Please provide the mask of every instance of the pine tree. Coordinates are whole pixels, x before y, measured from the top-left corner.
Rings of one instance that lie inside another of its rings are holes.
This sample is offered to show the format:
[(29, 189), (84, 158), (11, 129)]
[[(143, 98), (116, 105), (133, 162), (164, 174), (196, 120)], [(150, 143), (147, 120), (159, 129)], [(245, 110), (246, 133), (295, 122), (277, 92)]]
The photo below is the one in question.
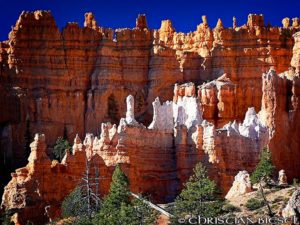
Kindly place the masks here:
[(251, 175), (251, 180), (253, 184), (258, 183), (261, 181), (263, 181), (267, 182), (273, 174), (275, 168), (272, 162), (271, 153), (268, 148), (265, 147), (262, 151), (260, 155), (260, 160), (254, 171)]
[(91, 161), (86, 160), (86, 169), (81, 179), (81, 183), (75, 188), (73, 192), (70, 193), (68, 197), (66, 197), (62, 204), (62, 216), (66, 218), (67, 217), (76, 217), (74, 224), (79, 225), (88, 224), (92, 224), (91, 219), (101, 207), (101, 201), (99, 193), (99, 182), (100, 178), (97, 165), (94, 165), (94, 169), (95, 171), (93, 175), (91, 172)]
[(81, 200), (83, 199), (83, 196), (81, 190), (79, 187), (76, 187), (64, 200), (62, 204), (62, 215), (64, 218), (71, 217), (75, 217), (84, 215), (86, 211), (86, 202)]
[(154, 211), (148, 207), (144, 202), (138, 199), (131, 201), (131, 194), (129, 188), (129, 182), (127, 177), (121, 169), (120, 165), (117, 165), (113, 174), (112, 178), (112, 182), (110, 188), (109, 193), (104, 200), (103, 205), (100, 211), (93, 220), (93, 224), (102, 225), (146, 225), (151, 224), (156, 220), (157, 216)]
[(178, 220), (183, 218), (190, 217), (199, 217), (197, 216), (206, 217), (214, 217), (220, 214), (222, 210), (222, 202), (218, 199), (217, 192), (217, 187), (214, 181), (213, 181), (208, 178), (206, 168), (200, 163), (198, 163), (193, 170), (194, 174), (192, 175), (184, 186), (184, 188), (179, 196), (175, 199), (174, 214), (174, 218), (172, 218), (172, 224), (179, 224)]
[(128, 211), (127, 208), (130, 202), (130, 196), (129, 183), (128, 179), (121, 169), (120, 165), (117, 165), (113, 174), (110, 188), (109, 193), (104, 200), (103, 205), (100, 211), (96, 216), (95, 221), (94, 219), (94, 224), (105, 225), (113, 225), (122, 224), (122, 217), (120, 217), (120, 213), (125, 210)]
[(116, 167), (112, 177), (112, 182), (110, 188), (108, 197), (105, 200), (104, 205), (107, 204), (107, 206), (111, 206), (114, 208), (120, 208), (122, 203), (129, 204), (130, 202), (130, 198), (129, 181), (127, 177), (121, 169), (119, 163)]
[(147, 205), (144, 200), (147, 200), (140, 196), (139, 195), (139, 199), (134, 199), (132, 200), (132, 204), (134, 209), (134, 213), (139, 225), (143, 225), (154, 224), (158, 217), (159, 213)]
[(64, 156), (66, 152), (66, 151), (70, 151), (71, 147), (70, 143), (65, 139), (61, 137), (59, 137), (56, 142), (56, 145), (54, 146), (53, 153), (56, 159), (60, 161), (61, 161)]
[(272, 158), (271, 153), (268, 148), (265, 147), (262, 151), (260, 155), (260, 160), (254, 171), (251, 175), (251, 180), (253, 184), (258, 182), (259, 186), (259, 189), (265, 205), (267, 206), (269, 216), (272, 217), (275, 215), (272, 210), (268, 201), (266, 198), (262, 182), (268, 183), (274, 171), (275, 167), (272, 162)]

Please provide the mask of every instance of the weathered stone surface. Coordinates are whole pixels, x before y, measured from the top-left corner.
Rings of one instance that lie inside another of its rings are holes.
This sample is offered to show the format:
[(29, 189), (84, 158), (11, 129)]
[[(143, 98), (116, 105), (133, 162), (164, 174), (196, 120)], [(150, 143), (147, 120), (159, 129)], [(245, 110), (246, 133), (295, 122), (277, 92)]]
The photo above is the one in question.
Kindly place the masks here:
[(173, 108), (174, 114), (173, 113), (175, 124), (175, 126), (185, 125), (188, 129), (192, 127), (193, 126), (200, 125), (202, 121), (202, 112), (201, 107), (197, 100), (197, 98), (193, 97), (188, 97), (184, 96), (184, 97), (178, 99), (177, 101), (178, 102), (173, 104)]
[(253, 171), (258, 161), (259, 153), (263, 147), (267, 146), (269, 142), (269, 135), (268, 128), (262, 125), (253, 108), (249, 108), (249, 109), (242, 124), (237, 123), (236, 121), (230, 122), (220, 129), (216, 129), (214, 125), (205, 121), (203, 123), (203, 143), (202, 148), (204, 152), (208, 157), (208, 166), (211, 176), (215, 178), (224, 193), (225, 193), (230, 189), (233, 178), (241, 168), (248, 171)]
[(93, 29), (98, 29), (98, 26), (94, 16), (93, 13), (89, 12), (84, 14), (86, 15), (85, 16), (84, 27), (87, 27)]
[(299, 26), (299, 18), (297, 17), (295, 18), (293, 18), (292, 21), (292, 25), (294, 28), (298, 28)]
[(235, 177), (233, 184), (229, 191), (225, 197), (227, 199), (231, 199), (229, 198), (236, 197), (242, 195), (243, 195), (252, 191), (252, 187), (249, 174), (247, 171), (240, 171)]
[(285, 73), (279, 75), (278, 76), (274, 70), (270, 70), (269, 72), (263, 75), (263, 84), (262, 91), (263, 89), (262, 107), (259, 115), (263, 124), (269, 128), (270, 136), (269, 149), (271, 150), (273, 163), (275, 164), (276, 168), (280, 168), (285, 170), (289, 182), (291, 182), (293, 178), (300, 176), (299, 166), (297, 160), (300, 156), (299, 136), (300, 126), (298, 122), (300, 118), (299, 102), (300, 86), (300, 78), (295, 74), (288, 79)]
[[(11, 151), (16, 163), (25, 155), (21, 152), (24, 144), (25, 120), (28, 114), (31, 124), (30, 129), (31, 133), (45, 133), (47, 144), (53, 146), (57, 137), (66, 130), (70, 141), (78, 132), (81, 136), (89, 132), (99, 134), (98, 123), (107, 121), (114, 122), (119, 120), (126, 107), (123, 99), (130, 94), (137, 98), (136, 111), (137, 120), (142, 119), (147, 124), (151, 123), (152, 103), (158, 95), (163, 102), (173, 98), (173, 83), (190, 81), (198, 84), (218, 77), (225, 73), (229, 74), (233, 83), (239, 87), (236, 91), (237, 107), (234, 119), (242, 121), (248, 107), (253, 106), (258, 112), (261, 101), (261, 92), (252, 90), (259, 90), (261, 83), (260, 73), (272, 66), (280, 73), (288, 69), (292, 55), (293, 40), (292, 35), (300, 28), (286, 29), (264, 26), (262, 15), (249, 15), (247, 26), (231, 28), (222, 28), (220, 21), (216, 29), (211, 29), (208, 24), (208, 19), (204, 16), (202, 22), (195, 31), (187, 34), (177, 33), (171, 21), (163, 21), (160, 30), (152, 30), (147, 27), (146, 16), (140, 15), (137, 19), (135, 29), (114, 29), (99, 27), (93, 14), (86, 13), (84, 19), (85, 28), (81, 28), (77, 23), (70, 23), (60, 32), (51, 13), (47, 11), (37, 11), (35, 12), (23, 12), (10, 33), (8, 41), (2, 42), (0, 46), (1, 64), (1, 86), (5, 89), (0, 95), (0, 100), (12, 95), (13, 106), (7, 107), (1, 112), (0, 121), (5, 124), (7, 120), (12, 128), (12, 144)], [(221, 127), (232, 119), (223, 117), (228, 112), (224, 112), (217, 127)], [(114, 99), (115, 119), (109, 115), (112, 106), (108, 104), (109, 99)], [(219, 121), (217, 114), (206, 117), (207, 110), (204, 110), (204, 119)]]
[(247, 26), (252, 27), (263, 27), (264, 25), (264, 18), (262, 14), (259, 15), (255, 14), (249, 14), (248, 17)]
[(148, 29), (147, 21), (146, 16), (145, 14), (139, 14), (136, 20), (136, 28), (143, 30), (144, 29)]
[[(215, 130), (213, 125), (200, 125), (202, 120), (196, 97), (188, 96), (179, 97), (177, 103), (168, 102), (161, 105), (158, 99), (153, 103), (154, 111), (153, 121), (148, 129), (134, 120), (134, 100), (133, 96), (128, 96), (126, 118), (122, 118), (118, 127), (109, 123), (102, 123), (100, 139), (92, 134), (87, 134), (82, 143), (78, 135), (75, 137), (72, 154), (67, 153), (60, 164), (56, 160), (51, 163), (46, 154), (45, 135), (36, 135), (35, 139), (31, 146), (31, 153), (26, 167), (17, 170), (12, 174), (13, 178), (6, 187), (2, 202), (3, 208), (16, 210), (16, 218), (21, 221), (32, 220), (36, 222), (47, 219), (43, 216), (46, 208), (48, 217), (52, 219), (58, 217), (61, 202), (66, 195), (77, 185), (84, 170), (86, 162), (89, 161), (100, 170), (101, 178), (100, 185), (102, 194), (107, 193), (113, 168), (116, 164), (121, 163), (130, 180), (131, 191), (138, 193), (149, 193), (155, 202), (167, 202), (173, 200), (180, 190), (183, 184), (191, 174), (195, 163), (202, 158), (205, 160), (205, 154), (209, 155), (208, 166), (213, 177), (219, 176), (217, 181), (224, 191), (229, 188), (227, 183), (231, 173), (226, 172), (232, 160), (236, 160), (238, 165), (232, 166), (231, 170), (236, 173), (239, 168), (246, 167), (245, 160), (237, 160), (238, 154), (245, 156), (246, 152), (257, 155), (259, 147), (250, 150), (254, 143), (264, 141), (261, 135), (254, 135), (252, 129), (261, 134), (262, 129), (254, 129), (258, 125), (256, 114), (248, 113), (240, 128), (244, 126), (252, 132), (231, 134), (227, 128), (226, 136), (221, 135)], [(228, 151), (241, 138), (240, 145), (244, 147), (230, 156)], [(29, 214), (32, 210), (39, 212), (40, 216)], [(36, 199), (35, 203), (28, 203), (27, 199)], [(228, 150), (228, 136), (232, 136)], [(219, 170), (218, 176), (213, 170)], [(251, 154), (248, 159), (255, 159)], [(42, 193), (37, 198), (36, 192)], [(18, 195), (22, 195), (20, 202)], [(34, 185), (38, 181), (38, 186)]]
[(290, 18), (287, 17), (282, 20), (283, 28), (289, 28), (290, 24)]
[[(31, 153), (28, 159), (28, 164), (24, 167), (16, 170), (12, 175), (12, 179), (5, 188), (3, 197), (1, 207), (7, 210), (11, 210), (15, 212), (13, 219), (16, 224), (25, 224), (27, 220), (32, 221), (37, 224), (43, 224), (49, 220), (57, 218), (60, 214), (60, 207), (63, 200), (76, 186), (80, 181), (85, 170), (88, 157), (91, 163), (91, 175), (95, 166), (100, 168), (99, 173), (101, 174), (100, 191), (102, 194), (107, 193), (109, 186), (113, 169), (110, 165), (106, 165), (104, 160), (94, 154), (90, 155), (91, 144), (92, 136), (88, 134), (83, 144), (77, 135), (74, 142), (72, 155), (66, 154), (61, 164), (57, 161), (50, 161), (46, 154), (46, 149), (45, 136), (37, 134), (31, 144)], [(116, 163), (127, 163), (121, 158), (116, 161)], [(113, 153), (111, 157), (115, 157)]]
[(162, 106), (159, 99), (160, 98), (156, 98), (154, 102), (152, 103), (153, 107), (153, 120), (149, 126), (148, 128), (151, 129), (163, 130), (172, 131), (174, 127), (173, 124), (173, 111), (172, 106), (173, 108), (173, 103), (168, 101), (163, 103)]
[(278, 179), (278, 184), (284, 186), (288, 185), (287, 181), (287, 177), (284, 170), (280, 170), (279, 172)]
[(296, 217), (299, 224), (300, 220), (300, 191), (299, 189), (295, 191), (292, 196), (288, 202), (287, 206), (283, 209), (282, 214), (283, 217), (287, 218), (292, 217)]
[(292, 66), (296, 68), (296, 72), (298, 72), (299, 74), (300, 68), (300, 32), (294, 34), (295, 44), (293, 48), (293, 55), (291, 63), (291, 67)]
[(220, 127), (227, 123), (228, 121), (235, 120), (240, 112), (238, 112), (239, 108), (237, 94), (237, 86), (229, 79), (227, 74), (224, 74), (216, 80), (200, 85), (198, 91), (198, 97), (200, 101), (203, 108), (203, 118), (211, 122), (215, 122), (218, 127)]

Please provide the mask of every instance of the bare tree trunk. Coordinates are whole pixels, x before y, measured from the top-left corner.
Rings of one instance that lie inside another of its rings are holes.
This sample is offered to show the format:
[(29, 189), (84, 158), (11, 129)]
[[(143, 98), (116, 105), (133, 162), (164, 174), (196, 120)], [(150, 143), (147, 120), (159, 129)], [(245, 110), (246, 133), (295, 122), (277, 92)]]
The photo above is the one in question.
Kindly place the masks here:
[(262, 195), (264, 202), (267, 206), (268, 210), (268, 213), (270, 217), (272, 217), (276, 214), (273, 213), (268, 201), (267, 200), (265, 195), (264, 192), (263, 188), (261, 184), (261, 180), (259, 183), (261, 195)]
[[(94, 165), (95, 173), (95, 180), (96, 188), (95, 192), (96, 198), (99, 196), (99, 169), (95, 166)], [(96, 201), (96, 209), (99, 209), (99, 201), (97, 198)]]
[(89, 173), (90, 167), (90, 163), (87, 159), (86, 166), (86, 185), (87, 197), (86, 195), (87, 199), (87, 212), (89, 219), (91, 216), (91, 200), (90, 185), (90, 180)]

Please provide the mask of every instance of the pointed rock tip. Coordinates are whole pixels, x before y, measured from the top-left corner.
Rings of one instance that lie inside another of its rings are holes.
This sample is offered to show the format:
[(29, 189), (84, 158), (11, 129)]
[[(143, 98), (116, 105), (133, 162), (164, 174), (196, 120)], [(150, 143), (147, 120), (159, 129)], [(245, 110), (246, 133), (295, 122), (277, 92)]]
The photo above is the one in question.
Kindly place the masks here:
[(136, 19), (136, 28), (143, 30), (144, 29), (148, 29), (147, 21), (146, 16), (145, 14), (138, 14), (138, 17)]

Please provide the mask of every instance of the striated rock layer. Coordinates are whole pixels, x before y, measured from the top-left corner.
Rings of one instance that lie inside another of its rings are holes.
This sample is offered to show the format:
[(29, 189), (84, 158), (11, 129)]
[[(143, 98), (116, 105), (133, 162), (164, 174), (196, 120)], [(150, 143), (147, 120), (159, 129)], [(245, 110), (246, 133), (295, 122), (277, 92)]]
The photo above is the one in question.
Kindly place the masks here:
[[(87, 134), (83, 142), (76, 135), (74, 142), (72, 154), (67, 153), (61, 163), (50, 161), (46, 154), (45, 136), (37, 134), (34, 141), (31, 145), (31, 153), (26, 167), (18, 169), (12, 175), (12, 179), (6, 187), (2, 200), (2, 209), (14, 211), (13, 221), (23, 224), (27, 219), (40, 223), (57, 218), (60, 213), (60, 205), (64, 198), (79, 183), (88, 162), (92, 165), (91, 170), (98, 168), (100, 172), (100, 194), (107, 194), (113, 169), (116, 164), (121, 164), (130, 181), (130, 188), (132, 192), (150, 195), (154, 202), (162, 203), (172, 201), (180, 191), (183, 184), (191, 174), (193, 167), (197, 162), (202, 161), (208, 168), (210, 176), (216, 180), (224, 194), (228, 191), (235, 175), (241, 168), (252, 172), (257, 162), (260, 149), (269, 144), (274, 158), (284, 155), (272, 147), (273, 138), (278, 131), (273, 127), (274, 121), (267, 106), (263, 106), (259, 114), (256, 113), (254, 108), (249, 108), (242, 124), (235, 121), (226, 124), (221, 128), (216, 128), (214, 124), (202, 119), (204, 108), (198, 96), (185, 93), (193, 93), (194, 85), (190, 83), (179, 87), (187, 91), (177, 94), (178, 84), (174, 89), (176, 102), (166, 102), (162, 104), (158, 98), (153, 102), (153, 119), (148, 128), (136, 121), (134, 110), (135, 106), (133, 96), (129, 95), (126, 99), (127, 108), (126, 117), (121, 119), (118, 127), (109, 123), (102, 123), (100, 138), (91, 134)], [(274, 71), (270, 70), (264, 77), (263, 97), (271, 91), (265, 87), (274, 85), (274, 79), (265, 79), (265, 77), (274, 77)], [(289, 170), (290, 165), (281, 163), (275, 160), (276, 167)], [(249, 191), (246, 186), (242, 186), (238, 183), (236, 188), (242, 193)], [(219, 79), (211, 83), (218, 85), (224, 84)], [(233, 84), (227, 77), (226, 82)], [(220, 88), (220, 92), (229, 90)], [(276, 77), (285, 81), (287, 78)], [(276, 96), (278, 92), (274, 90), (273, 94)], [(33, 211), (38, 212), (32, 215)], [(297, 151), (292, 151), (297, 155)]]
[(271, 149), (273, 156), (273, 160), (278, 170), (284, 169), (290, 182), (294, 177), (300, 177), (299, 163), (300, 151), (300, 126), (299, 122), (300, 116), (299, 102), (300, 90), (300, 81), (299, 74), (290, 80), (288, 71), (282, 74), (277, 75), (275, 71), (272, 70), (263, 75), (263, 89), (262, 108), (260, 116), (264, 124), (270, 128), (270, 138), (269, 148)]
[[(136, 27), (132, 29), (114, 29), (100, 27), (92, 13), (86, 13), (83, 29), (76, 23), (68, 23), (60, 32), (50, 11), (38, 11), (34, 12), (23, 12), (9, 34), (8, 40), (0, 43), (1, 84), (0, 102), (3, 109), (0, 113), (0, 122), (1, 130), (12, 129), (9, 135), (11, 146), (3, 143), (0, 150), (9, 149), (10, 154), (6, 154), (15, 166), (24, 159), (24, 135), (26, 131), (26, 117), (30, 120), (30, 133), (42, 132), (47, 136), (46, 143), (53, 146), (57, 137), (65, 132), (71, 141), (76, 133), (83, 134), (89, 132), (99, 134), (98, 123), (105, 121), (117, 122), (125, 109), (124, 98), (131, 93), (136, 99), (137, 103), (135, 107), (137, 118), (147, 123), (151, 121), (152, 108), (151, 104), (158, 95), (164, 101), (173, 98), (173, 84), (177, 82), (194, 82), (199, 85), (204, 81), (215, 79), (226, 72), (238, 87), (232, 87), (222, 96), (211, 97), (212, 101), (219, 99), (222, 103), (227, 103), (226, 97), (234, 91), (236, 96), (232, 107), (219, 103), (220, 114), (213, 109), (205, 110), (203, 118), (215, 122), (219, 128), (231, 120), (242, 121), (248, 107), (254, 107), (259, 112), (262, 93), (254, 90), (261, 90), (261, 74), (272, 66), (279, 72), (283, 72), (289, 67), (293, 51), (293, 33), (300, 29), (296, 19), (293, 25), (286, 25), (282, 28), (265, 26), (263, 16), (250, 14), (246, 24), (238, 27), (239, 21), (235, 21), (232, 28), (225, 28), (220, 19), (215, 28), (210, 28), (208, 19), (203, 15), (202, 22), (194, 32), (185, 34), (176, 31), (170, 20), (163, 21), (159, 30), (152, 30), (148, 28), (145, 15), (139, 15), (136, 21)], [(204, 108), (210, 107), (214, 102), (208, 102)], [(292, 61), (297, 62), (297, 57)], [(5, 135), (1, 131), (1, 137)]]

